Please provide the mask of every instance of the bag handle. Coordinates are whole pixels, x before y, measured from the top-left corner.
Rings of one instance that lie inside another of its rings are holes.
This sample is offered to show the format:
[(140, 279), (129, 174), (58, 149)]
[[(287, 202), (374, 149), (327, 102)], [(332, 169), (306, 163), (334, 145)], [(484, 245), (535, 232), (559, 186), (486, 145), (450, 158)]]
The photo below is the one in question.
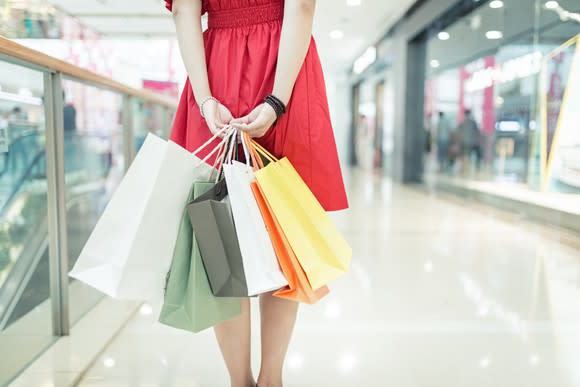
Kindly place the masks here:
[(216, 170), (218, 171), (215, 181), (216, 185), (222, 178), (223, 174), (223, 165), (231, 160), (232, 154), (237, 144), (237, 130), (231, 127), (232, 130), (225, 136), (224, 141), (224, 150), (220, 158), (219, 162), (219, 166)]
[(243, 138), (245, 141), (249, 150), (251, 161), (252, 159), (252, 164), (254, 167), (254, 169), (260, 169), (264, 168), (263, 160), (258, 155), (256, 150), (253, 145), (252, 142), (251, 138), (247, 132), (243, 132)]
[(252, 145), (258, 153), (265, 157), (268, 161), (273, 162), (275, 162), (279, 160), (268, 151), (254, 140), (251, 140)]
[(239, 131), (239, 133), (241, 141), (245, 159), (246, 163), (247, 166), (252, 167), (254, 166), (253, 162), (254, 160), (250, 155), (249, 147), (247, 143), (247, 136), (246, 138), (247, 133), (242, 131)]
[(194, 155), (196, 155), (202, 150), (210, 144), (216, 139), (219, 137), (229, 129), (232, 128), (229, 125), (225, 126), (217, 132), (208, 140), (203, 144), (191, 153)]
[[(220, 170), (226, 151), (227, 147), (227, 143), (233, 131), (233, 127), (226, 127), (226, 134), (220, 143), (215, 149), (219, 149), (213, 167), (213, 169), (209, 177), (211, 181), (214, 173)], [(217, 177), (219, 178), (219, 173)]]

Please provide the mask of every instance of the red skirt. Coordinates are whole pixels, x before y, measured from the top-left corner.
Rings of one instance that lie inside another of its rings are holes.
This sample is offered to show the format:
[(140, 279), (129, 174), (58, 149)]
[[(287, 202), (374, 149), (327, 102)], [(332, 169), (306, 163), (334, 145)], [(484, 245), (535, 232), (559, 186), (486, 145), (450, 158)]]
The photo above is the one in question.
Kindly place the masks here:
[[(234, 117), (239, 117), (247, 114), (272, 92), (274, 81), (283, 15), (283, 0), (205, 0), (202, 12), (208, 11), (208, 29), (204, 33), (205, 48), (210, 88), (214, 96), (230, 109)], [(323, 74), (315, 43), (312, 38), (310, 46), (296, 81), (286, 112), (266, 134), (256, 140), (278, 158), (287, 157), (312, 191), (326, 211), (346, 209), (348, 204), (330, 118)], [(170, 139), (192, 152), (211, 137), (209, 128), (201, 116), (188, 79), (183, 90), (173, 125)], [(171, 9), (171, 2), (167, 1), (168, 8)]]

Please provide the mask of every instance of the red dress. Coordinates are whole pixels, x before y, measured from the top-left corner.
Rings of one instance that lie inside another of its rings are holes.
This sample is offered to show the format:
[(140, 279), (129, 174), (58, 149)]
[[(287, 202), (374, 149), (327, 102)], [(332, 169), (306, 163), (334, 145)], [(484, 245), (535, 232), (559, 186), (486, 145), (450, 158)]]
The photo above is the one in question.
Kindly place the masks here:
[[(274, 81), (284, 8), (284, 0), (202, 0), (202, 14), (208, 12), (208, 29), (203, 33), (210, 88), (213, 95), (230, 109), (234, 117), (246, 115), (268, 95), (272, 92)], [(329, 111), (323, 74), (315, 43), (312, 39), (305, 59), (296, 81), (286, 112), (266, 134), (256, 140), (276, 156), (288, 158), (322, 205), (328, 211), (344, 209), (348, 207)], [(170, 139), (192, 152), (211, 136), (207, 125), (201, 116), (188, 79), (183, 90), (173, 125)], [(166, 0), (166, 7), (171, 10), (172, 0)]]

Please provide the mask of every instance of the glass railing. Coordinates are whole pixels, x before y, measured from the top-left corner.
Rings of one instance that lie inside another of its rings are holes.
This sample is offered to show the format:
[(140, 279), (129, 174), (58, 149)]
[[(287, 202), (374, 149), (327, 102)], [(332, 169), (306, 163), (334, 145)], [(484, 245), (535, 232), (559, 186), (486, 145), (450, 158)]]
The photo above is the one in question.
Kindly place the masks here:
[(175, 109), (175, 102), (159, 95), (129, 87), (37, 52), (0, 37), (0, 360), (0, 385), (8, 383), (32, 360), (60, 336), (68, 334), (71, 326), (103, 297), (101, 293), (75, 280), (69, 279), (67, 274), (74, 263), (114, 190), (119, 183), (147, 133), (152, 132), (167, 138), (171, 117)]

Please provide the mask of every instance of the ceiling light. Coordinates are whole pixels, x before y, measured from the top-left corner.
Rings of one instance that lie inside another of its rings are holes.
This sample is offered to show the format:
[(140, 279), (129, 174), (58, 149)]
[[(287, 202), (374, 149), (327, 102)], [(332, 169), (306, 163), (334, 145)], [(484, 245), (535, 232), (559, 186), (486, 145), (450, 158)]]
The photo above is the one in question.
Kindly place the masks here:
[(442, 31), (438, 33), (438, 37), (440, 40), (445, 41), (449, 39), (450, 38), (450, 34), (449, 33), (445, 31)]
[(482, 19), (481, 15), (478, 14), (471, 18), (469, 23), (472, 30), (477, 30), (481, 27), (482, 23)]
[(330, 37), (333, 39), (342, 39), (344, 37), (344, 33), (340, 30), (332, 30), (330, 33)]
[(559, 3), (556, 1), (548, 1), (545, 3), (545, 7), (548, 9), (557, 9), (559, 7)]
[(499, 0), (494, 0), (490, 2), (489, 6), (494, 9), (502, 8), (504, 5), (503, 1)]
[(360, 57), (355, 60), (353, 67), (353, 72), (356, 74), (360, 74), (376, 61), (377, 56), (376, 47), (370, 45)]
[(432, 61), (431, 59), (430, 66), (433, 68), (438, 68), (440, 66), (440, 62), (438, 60), (434, 59)]
[(346, 0), (347, 7), (348, 6), (352, 7), (356, 6), (360, 6), (362, 2), (362, 0)]
[(491, 30), (492, 31), (487, 31), (485, 35), (487, 39), (492, 40), (496, 40), (501, 39), (503, 38), (503, 34), (501, 31)]

